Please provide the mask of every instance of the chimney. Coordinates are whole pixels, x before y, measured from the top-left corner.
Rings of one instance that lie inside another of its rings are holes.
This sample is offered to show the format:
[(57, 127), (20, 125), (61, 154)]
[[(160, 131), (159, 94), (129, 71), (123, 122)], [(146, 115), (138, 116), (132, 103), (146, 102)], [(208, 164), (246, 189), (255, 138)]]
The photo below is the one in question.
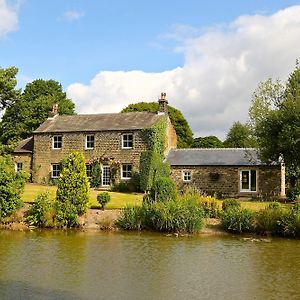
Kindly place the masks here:
[(58, 115), (58, 104), (56, 103), (52, 105), (52, 109), (49, 113), (49, 118), (53, 118)]
[(168, 112), (168, 102), (166, 98), (166, 93), (162, 92), (161, 95), (161, 96), (158, 102), (159, 103), (158, 114), (167, 114)]

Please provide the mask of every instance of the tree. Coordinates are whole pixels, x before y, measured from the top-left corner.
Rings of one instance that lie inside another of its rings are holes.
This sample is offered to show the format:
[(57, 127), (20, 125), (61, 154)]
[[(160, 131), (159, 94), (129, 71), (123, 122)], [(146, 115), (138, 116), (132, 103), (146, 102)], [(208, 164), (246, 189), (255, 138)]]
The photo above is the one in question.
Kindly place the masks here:
[(18, 70), (18, 69), (14, 67), (9, 67), (11, 68), (4, 69), (0, 67), (0, 110), (2, 110), (11, 105), (17, 100), (20, 94), (20, 91), (15, 89), (16, 87), (17, 82), (16, 77)]
[(225, 146), (223, 147), (232, 148), (249, 148), (256, 147), (256, 142), (254, 137), (253, 136), (251, 128), (248, 124), (243, 124), (239, 122), (234, 122), (234, 123), (230, 129), (223, 144)]
[(46, 120), (54, 102), (58, 104), (58, 110), (59, 114), (73, 115), (75, 106), (73, 102), (66, 97), (66, 93), (62, 91), (62, 87), (61, 84), (53, 80), (45, 80), (39, 79), (27, 84), (23, 93), (11, 106), (7, 108), (0, 124), (0, 141), (4, 144), (12, 143), (30, 136), (34, 130), (38, 128), (40, 124)]
[(89, 182), (86, 173), (86, 168), (84, 154), (76, 152), (72, 152), (67, 158), (63, 160), (61, 164), (62, 168), (60, 176), (58, 180), (58, 186), (56, 194), (57, 206), (57, 214), (56, 216), (60, 224), (70, 227), (76, 225), (78, 215), (81, 215), (85, 213), (89, 205), (89, 195), (90, 191)]
[[(187, 121), (179, 110), (171, 106), (168, 106), (168, 115), (173, 125), (177, 135), (178, 140), (177, 144), (178, 148), (187, 148), (192, 146), (193, 142), (193, 134)], [(158, 109), (158, 103), (154, 102), (142, 102), (138, 103), (129, 105), (120, 112), (139, 112), (144, 111), (156, 113)]]
[(16, 210), (22, 206), (22, 201), (20, 195), (23, 190), (25, 182), (26, 177), (25, 173), (15, 171), (15, 167), (12, 158), (9, 156), (0, 156), (0, 220), (5, 217), (10, 215), (16, 211)]
[[(283, 89), (283, 85), (278, 83), (272, 84), (270, 81), (259, 85), (258, 90), (255, 92), (250, 109), (250, 117), (257, 137), (261, 158), (268, 162), (278, 161), (282, 154), (287, 168), (287, 178), (294, 187), (300, 176), (300, 69), (297, 63), (295, 70), (290, 74), (287, 82)], [(257, 107), (264, 107), (264, 113), (260, 113)], [(263, 89), (267, 84), (271, 87), (266, 91)], [(278, 91), (275, 96), (270, 91)], [(270, 101), (266, 101), (269, 97)]]
[(223, 147), (223, 143), (218, 137), (214, 136), (207, 136), (203, 137), (195, 138), (192, 147), (195, 148), (221, 148)]

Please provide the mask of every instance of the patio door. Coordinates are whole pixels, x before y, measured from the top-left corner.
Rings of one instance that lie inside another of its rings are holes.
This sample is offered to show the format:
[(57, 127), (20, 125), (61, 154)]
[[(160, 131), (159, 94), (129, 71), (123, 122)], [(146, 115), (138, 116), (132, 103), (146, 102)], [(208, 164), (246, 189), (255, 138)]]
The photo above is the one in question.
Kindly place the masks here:
[(110, 166), (106, 165), (103, 165), (102, 172), (102, 186), (109, 186), (110, 184)]

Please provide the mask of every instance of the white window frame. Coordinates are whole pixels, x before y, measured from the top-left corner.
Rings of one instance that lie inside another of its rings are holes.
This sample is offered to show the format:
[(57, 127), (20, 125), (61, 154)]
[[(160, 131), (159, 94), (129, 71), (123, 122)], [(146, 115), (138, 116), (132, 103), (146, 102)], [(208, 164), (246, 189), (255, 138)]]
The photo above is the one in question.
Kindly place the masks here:
[[(243, 169), (239, 171), (240, 181), (240, 192), (244, 192), (253, 193), (257, 192), (258, 188), (258, 173), (256, 169)], [(248, 172), (249, 180), (248, 188), (247, 189), (243, 188), (242, 176), (243, 172)], [(252, 182), (253, 179), (252, 178), (251, 172), (255, 171), (255, 190), (251, 190)]]
[[(189, 170), (183, 170), (182, 173), (182, 180), (185, 182), (191, 182), (192, 180), (192, 172)], [(188, 177), (190, 178), (187, 178)]]
[[(86, 135), (85, 142), (85, 149), (94, 149), (95, 147), (95, 136), (92, 134), (88, 134), (90, 135)], [(92, 147), (89, 147), (88, 144), (91, 143), (92, 145)], [(92, 140), (88, 140), (91, 138), (92, 138)]]
[[(52, 149), (57, 150), (58, 150), (62, 148), (62, 135), (56, 135), (52, 137)], [(60, 147), (56, 147), (59, 145), (60, 142)], [(57, 139), (60, 138), (60, 140)]]
[[(55, 163), (51, 164), (51, 178), (54, 179), (59, 178), (61, 170), (60, 165), (59, 163)], [(54, 171), (54, 166), (57, 167), (58, 165), (58, 171), (57, 169), (55, 170)], [(54, 172), (58, 172), (58, 175), (55, 175), (54, 177)]]
[[(133, 142), (134, 144), (133, 138), (133, 134), (131, 133), (126, 133), (122, 134), (122, 149), (132, 149), (133, 147)], [(130, 143), (131, 140), (131, 146), (124, 146), (125, 142), (126, 144), (129, 143)], [(131, 139), (128, 139), (128, 137), (130, 137), (131, 135)], [(126, 140), (125, 138), (126, 136)]]
[(86, 164), (86, 174), (88, 178), (92, 178), (92, 164)]
[[(121, 169), (121, 179), (124, 180), (130, 180), (132, 177), (132, 164), (128, 163), (129, 164), (122, 164)], [(130, 178), (129, 176), (124, 177), (123, 175), (125, 174), (123, 173), (124, 171), (126, 175), (127, 173), (130, 174)], [(125, 169), (129, 166), (130, 166), (130, 170), (124, 170), (125, 167)]]
[[(22, 171), (23, 169), (23, 163), (21, 162), (17, 162), (15, 165), (15, 171), (18, 172)], [(21, 168), (20, 166), (21, 164)]]

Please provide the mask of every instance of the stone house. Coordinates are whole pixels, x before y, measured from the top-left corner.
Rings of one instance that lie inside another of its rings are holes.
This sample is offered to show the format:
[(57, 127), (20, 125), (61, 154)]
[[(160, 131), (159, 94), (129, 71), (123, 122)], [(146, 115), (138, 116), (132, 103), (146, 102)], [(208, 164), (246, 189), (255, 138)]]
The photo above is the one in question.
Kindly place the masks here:
[[(262, 163), (257, 156), (255, 149), (176, 149), (177, 141), (176, 133), (167, 115), (167, 102), (165, 93), (162, 93), (159, 102), (159, 108), (157, 113), (140, 112), (105, 114), (63, 116), (57, 115), (57, 109), (55, 105), (50, 116), (37, 130), (33, 132), (33, 136), (20, 142), (14, 152), (14, 158), (16, 165), (16, 169), (30, 171), (32, 175), (32, 181), (38, 183), (47, 183), (52, 179), (59, 178), (60, 168), (60, 161), (73, 151), (83, 152), (86, 159), (87, 176), (91, 176), (92, 163), (96, 158), (101, 164), (101, 186), (109, 188), (113, 179), (117, 182), (128, 181), (132, 176), (133, 172), (138, 172), (140, 156), (143, 151), (149, 150), (149, 144), (143, 133), (145, 129), (152, 127), (161, 120), (167, 121), (166, 132), (166, 145), (165, 154), (166, 160), (171, 166), (171, 175), (180, 190), (192, 185), (206, 193), (229, 197), (240, 197), (283, 196), (285, 192), (284, 173), (284, 165), (280, 163), (269, 165)], [(112, 165), (117, 169), (116, 176), (112, 178)]]
[(285, 169), (283, 164), (279, 162), (271, 165), (267, 165), (258, 158), (257, 150), (252, 148), (221, 148), (213, 149), (209, 149), (171, 149), (166, 157), (166, 161), (170, 163), (172, 170), (171, 176), (177, 184), (179, 189), (183, 190), (188, 186), (195, 186), (200, 190), (210, 195), (215, 194), (222, 197), (236, 197), (259, 198), (274, 196), (285, 196)]
[(166, 153), (172, 148), (176, 148), (177, 139), (175, 131), (166, 113), (167, 107), (167, 101), (163, 93), (159, 103), (159, 109), (157, 113), (139, 112), (104, 114), (76, 115), (70, 116), (57, 114), (57, 106), (53, 107), (51, 114), (48, 119), (33, 132), (33, 136), (20, 142), (14, 152), (14, 158), (17, 170), (24, 170), (32, 173), (32, 181), (36, 183), (49, 183), (50, 180), (58, 178), (60, 171), (60, 161), (73, 151), (77, 151), (83, 153), (86, 159), (87, 176), (91, 178), (92, 162), (96, 160), (100, 161), (102, 173), (101, 179), (103, 187), (110, 187), (112, 179), (112, 165), (117, 168), (114, 180), (117, 182), (124, 181), (128, 181), (132, 176), (133, 172), (138, 172), (140, 156), (143, 151), (149, 150), (149, 144), (144, 135), (142, 130), (152, 127), (161, 120), (167, 121), (166, 131)]

